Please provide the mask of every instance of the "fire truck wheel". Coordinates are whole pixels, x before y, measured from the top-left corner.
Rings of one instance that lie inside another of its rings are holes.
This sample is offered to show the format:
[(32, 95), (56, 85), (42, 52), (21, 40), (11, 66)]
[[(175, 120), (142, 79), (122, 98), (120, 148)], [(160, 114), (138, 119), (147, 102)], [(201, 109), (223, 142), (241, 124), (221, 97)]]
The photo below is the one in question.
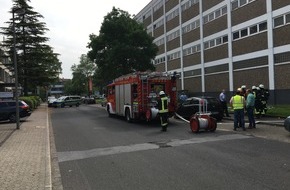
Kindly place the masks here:
[(111, 107), (107, 106), (107, 112), (109, 117), (113, 116), (112, 115), (110, 112), (110, 108)]
[(146, 112), (146, 121), (149, 122), (151, 121), (152, 117), (151, 109), (150, 111), (149, 108)]
[(126, 121), (130, 123), (132, 121), (130, 115), (130, 110), (127, 108), (125, 112)]

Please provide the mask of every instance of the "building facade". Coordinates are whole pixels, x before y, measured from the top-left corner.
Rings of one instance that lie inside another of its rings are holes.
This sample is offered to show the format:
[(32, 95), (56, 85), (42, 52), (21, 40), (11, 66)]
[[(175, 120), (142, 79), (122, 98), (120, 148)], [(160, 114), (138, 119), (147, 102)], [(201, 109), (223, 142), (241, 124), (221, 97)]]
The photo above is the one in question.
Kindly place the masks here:
[(270, 92), (270, 102), (275, 104), (286, 103), (290, 103), (290, 99), (286, 96), (290, 93), (290, 0), (152, 0), (149, 4), (140, 11), (135, 17), (137, 21), (143, 23), (148, 33), (154, 37), (154, 43), (159, 47), (159, 51), (154, 61), (157, 70), (167, 72), (179, 72), (181, 76), (178, 85), (179, 90), (188, 90), (191, 94), (200, 95), (218, 95), (223, 88), (229, 92), (233, 92), (242, 85), (246, 85), (249, 88), (263, 84)]
[[(11, 71), (11, 66), (12, 64), (8, 57), (8, 56), (5, 52), (5, 51), (0, 48), (0, 92), (12, 92), (13, 89), (11, 88), (15, 86), (13, 73)], [(1, 42), (0, 44), (1, 46)]]

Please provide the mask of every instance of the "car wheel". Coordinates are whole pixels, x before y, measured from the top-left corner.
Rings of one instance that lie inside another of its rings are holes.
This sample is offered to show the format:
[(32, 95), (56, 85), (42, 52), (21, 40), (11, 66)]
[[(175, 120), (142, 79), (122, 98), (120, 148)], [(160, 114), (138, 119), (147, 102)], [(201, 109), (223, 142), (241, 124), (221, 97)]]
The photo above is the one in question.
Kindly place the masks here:
[(110, 108), (111, 107), (107, 106), (107, 112), (109, 117), (113, 116), (112, 115), (110, 112)]
[(79, 103), (78, 104), (77, 102), (76, 107), (79, 107)]
[(130, 123), (131, 122), (130, 111), (129, 109), (126, 109), (125, 113), (126, 121)]
[(61, 108), (65, 107), (65, 104), (62, 103), (61, 106)]
[(9, 116), (9, 120), (11, 123), (15, 123), (16, 121), (16, 114), (14, 113)]

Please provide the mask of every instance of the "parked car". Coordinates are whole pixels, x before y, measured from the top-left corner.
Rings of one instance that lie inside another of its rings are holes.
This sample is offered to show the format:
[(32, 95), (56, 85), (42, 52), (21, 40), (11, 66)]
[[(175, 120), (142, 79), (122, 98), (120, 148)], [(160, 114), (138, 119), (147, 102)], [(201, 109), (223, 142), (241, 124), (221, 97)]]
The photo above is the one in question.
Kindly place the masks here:
[(57, 99), (57, 100), (53, 102), (53, 107), (58, 108), (56, 107), (60, 107), (62, 108), (66, 106), (73, 107), (71, 106), (75, 106), (77, 107), (81, 104), (82, 100), (80, 96), (61, 96), (61, 97)]
[(181, 103), (177, 109), (176, 113), (186, 119), (188, 119), (193, 115), (198, 112), (202, 112), (204, 113), (206, 112), (211, 113), (211, 116), (218, 120), (216, 121), (221, 121), (223, 118), (223, 111), (222, 106), (220, 102), (217, 98), (213, 97), (206, 96), (203, 96), (199, 97), (193, 97), (187, 98), (182, 104)]
[[(1, 101), (0, 102), (0, 121), (3, 121), (8, 120), (11, 122), (16, 122), (16, 101), (14, 100), (3, 100)], [(23, 118), (27, 117), (31, 115), (31, 111), (28, 105), (23, 101), (19, 100), (19, 118)]]
[(86, 104), (96, 104), (95, 98), (93, 97), (86, 97), (84, 98), (83, 99), (83, 103)]
[(53, 102), (57, 100), (57, 98), (53, 97), (49, 97), (48, 100), (48, 107), (52, 107), (53, 106)]

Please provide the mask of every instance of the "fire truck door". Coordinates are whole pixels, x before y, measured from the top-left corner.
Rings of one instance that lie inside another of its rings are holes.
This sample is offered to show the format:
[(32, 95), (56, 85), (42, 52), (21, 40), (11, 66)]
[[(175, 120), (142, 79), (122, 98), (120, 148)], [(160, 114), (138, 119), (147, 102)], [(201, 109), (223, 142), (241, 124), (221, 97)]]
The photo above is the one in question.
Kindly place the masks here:
[(120, 113), (120, 106), (121, 100), (123, 96), (122, 95), (123, 90), (121, 91), (123, 85), (116, 85), (115, 88), (116, 104), (116, 114), (119, 115)]
[(129, 84), (122, 84), (124, 85), (120, 85), (116, 86), (115, 91), (116, 89), (116, 114), (124, 116), (125, 115), (124, 110), (124, 105), (131, 105), (131, 85)]
[(131, 106), (132, 98), (133, 98), (132, 95), (132, 91), (131, 86), (132, 88), (131, 84), (127, 84), (125, 85), (124, 86), (124, 95), (125, 93), (124, 100), (124, 105), (128, 105)]

